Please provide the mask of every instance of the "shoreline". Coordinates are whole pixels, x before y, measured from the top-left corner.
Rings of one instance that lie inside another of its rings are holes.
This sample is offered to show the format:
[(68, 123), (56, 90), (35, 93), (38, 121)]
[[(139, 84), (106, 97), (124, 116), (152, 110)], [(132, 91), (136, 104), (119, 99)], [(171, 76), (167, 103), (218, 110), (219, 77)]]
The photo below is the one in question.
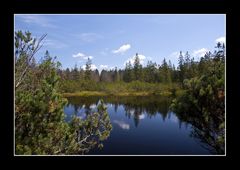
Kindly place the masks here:
[(171, 92), (167, 91), (157, 93), (155, 92), (144, 92), (146, 91), (138, 92), (130, 92), (114, 93), (110, 93), (98, 91), (83, 91), (79, 92), (65, 93), (62, 93), (64, 97), (80, 97), (97, 96), (150, 96), (154, 95), (159, 96), (171, 96), (172, 94)]

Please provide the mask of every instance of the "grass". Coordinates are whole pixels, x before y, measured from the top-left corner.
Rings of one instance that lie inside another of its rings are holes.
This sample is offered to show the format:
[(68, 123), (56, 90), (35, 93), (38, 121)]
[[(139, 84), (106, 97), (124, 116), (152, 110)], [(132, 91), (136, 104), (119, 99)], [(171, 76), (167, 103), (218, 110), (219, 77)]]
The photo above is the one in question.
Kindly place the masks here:
[(104, 92), (94, 91), (80, 91), (82, 92), (77, 92), (67, 93), (63, 93), (63, 96), (67, 97), (76, 96), (84, 96), (82, 97), (87, 96), (104, 96), (108, 95), (108, 94)]
[(168, 96), (172, 95), (172, 93), (168, 91), (163, 91), (158, 93), (154, 92), (148, 92), (144, 91), (138, 92), (128, 92), (112, 93), (96, 91), (81, 91), (79, 92), (67, 93), (63, 93), (63, 95), (64, 97), (79, 96), (85, 97), (90, 96), (149, 96), (153, 95)]
[(104, 82), (97, 83), (93, 82), (85, 83), (85, 86), (80, 83), (70, 86), (72, 84), (71, 83), (66, 86), (62, 92), (65, 97), (74, 96), (146, 96), (157, 95), (164, 96), (177, 95), (182, 93), (182, 91), (178, 84), (174, 83), (170, 84), (152, 83), (149, 83), (137, 81), (134, 81), (129, 83), (121, 82), (114, 82), (110, 83)]

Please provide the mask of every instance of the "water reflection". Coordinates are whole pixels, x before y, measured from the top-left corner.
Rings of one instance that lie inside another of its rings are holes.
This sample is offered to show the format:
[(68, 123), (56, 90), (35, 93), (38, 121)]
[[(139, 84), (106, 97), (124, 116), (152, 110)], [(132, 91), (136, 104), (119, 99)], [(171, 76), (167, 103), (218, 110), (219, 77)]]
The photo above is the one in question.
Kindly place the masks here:
[(210, 153), (215, 154), (224, 154), (225, 152), (224, 133), (225, 135), (224, 130), (223, 128), (219, 128), (221, 122), (217, 121), (217, 119), (211, 119), (207, 121), (206, 120), (202, 114), (196, 113), (187, 114), (185, 113), (180, 113), (182, 114), (177, 114), (178, 118), (182, 121), (180, 122), (185, 122), (192, 125), (192, 129), (191, 136), (195, 138), (199, 139), (200, 143), (201, 146), (206, 149), (210, 151)]
[[(84, 118), (87, 115), (95, 111), (97, 105), (99, 100), (102, 98), (108, 107), (116, 115), (123, 114), (128, 120), (133, 121), (133, 126), (127, 121), (123, 119), (122, 115), (118, 117), (111, 120), (112, 124), (116, 126), (124, 131), (130, 131), (132, 127), (139, 128), (141, 121), (145, 121), (145, 119), (150, 119), (154, 120), (157, 116), (161, 117), (163, 124), (166, 120), (170, 120), (172, 123), (177, 124), (178, 129), (182, 129), (183, 124), (185, 129), (190, 129), (191, 133), (189, 133), (190, 137), (195, 139), (204, 148), (210, 152), (207, 153), (214, 154), (220, 154), (224, 153), (224, 146), (219, 144), (218, 139), (218, 135), (223, 132), (217, 132), (214, 123), (216, 122), (208, 123), (202, 119), (199, 115), (185, 114), (176, 114), (169, 111), (169, 107), (173, 98), (165, 97), (152, 96), (146, 97), (99, 97), (92, 96), (90, 97), (72, 97), (68, 98), (69, 103), (65, 109), (66, 117), (67, 122), (70, 118), (72, 113), (68, 109), (73, 110), (75, 115), (79, 116)], [(145, 129), (146, 133), (150, 133), (151, 130)], [(181, 136), (180, 137), (175, 140), (180, 140)]]
[(114, 106), (114, 109), (115, 113), (117, 112), (119, 105), (123, 105), (125, 111), (125, 115), (129, 118), (133, 118), (136, 128), (138, 125), (140, 120), (145, 118), (145, 113), (148, 118), (155, 117), (158, 113), (161, 114), (163, 120), (164, 122), (168, 114), (169, 109), (168, 109), (172, 99), (167, 97), (157, 97), (153, 96), (147, 97), (98, 97), (92, 96), (90, 97), (74, 97), (68, 98), (69, 104), (66, 106), (69, 107), (73, 106), (74, 108), (74, 113), (77, 115), (79, 112), (79, 110), (83, 110), (88, 114), (95, 109), (98, 102), (101, 98), (107, 103)]
[(113, 120), (113, 123), (117, 124), (119, 127), (125, 130), (129, 130), (130, 129), (130, 125), (127, 123), (121, 120)]

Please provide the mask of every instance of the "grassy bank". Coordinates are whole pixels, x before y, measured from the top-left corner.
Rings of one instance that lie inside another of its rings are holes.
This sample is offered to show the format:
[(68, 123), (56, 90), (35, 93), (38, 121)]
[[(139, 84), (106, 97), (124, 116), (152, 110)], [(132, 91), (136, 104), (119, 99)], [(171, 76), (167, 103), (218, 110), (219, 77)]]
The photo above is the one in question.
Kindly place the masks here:
[(67, 86), (63, 87), (62, 93), (66, 96), (143, 96), (158, 95), (165, 96), (176, 95), (180, 94), (182, 90), (181, 89), (178, 84), (174, 83), (169, 84), (155, 83), (150, 83), (135, 81), (129, 83), (121, 82), (108, 83), (104, 82), (100, 82), (96, 83), (91, 81), (83, 84), (81, 82), (73, 84), (68, 84)]
[[(64, 93), (63, 94), (64, 97), (79, 96), (87, 97), (88, 96), (149, 96), (154, 95), (165, 96), (169, 96), (173, 95), (173, 93), (169, 91), (164, 91), (156, 93), (157, 92), (149, 92), (145, 91), (139, 92), (128, 92), (112, 93), (96, 91), (79, 91), (81, 92)], [(176, 90), (176, 95), (180, 94), (181, 92), (182, 94), (182, 90), (178, 90), (177, 92)]]

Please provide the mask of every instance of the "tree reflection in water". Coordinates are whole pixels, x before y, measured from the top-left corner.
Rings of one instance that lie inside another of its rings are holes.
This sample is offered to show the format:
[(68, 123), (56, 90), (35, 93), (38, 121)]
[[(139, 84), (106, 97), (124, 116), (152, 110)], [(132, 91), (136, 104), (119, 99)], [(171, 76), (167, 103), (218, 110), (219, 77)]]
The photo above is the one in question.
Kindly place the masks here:
[(186, 113), (176, 113), (176, 114), (181, 121), (184, 122), (191, 124), (193, 128), (191, 135), (191, 136), (200, 140), (201, 144), (201, 146), (208, 150), (213, 154), (224, 154), (225, 150), (224, 135), (224, 128), (218, 128), (221, 126), (221, 122), (220, 122), (215, 119), (208, 119), (211, 121), (206, 121), (206, 120), (202, 114), (198, 113), (190, 113), (192, 114)]
[[(154, 117), (158, 114), (160, 114), (164, 122), (168, 115), (169, 116), (171, 115), (170, 112), (169, 107), (171, 103), (172, 99), (171, 97), (154, 96), (142, 97), (136, 97), (130, 96), (124, 97), (108, 96), (100, 97), (93, 96), (89, 97), (72, 97), (68, 98), (69, 104), (73, 105), (76, 113), (83, 108), (87, 111), (87, 114), (91, 112), (92, 108), (90, 106), (94, 104), (97, 104), (100, 99), (104, 100), (106, 104), (113, 104), (115, 113), (117, 113), (118, 108), (121, 104), (124, 108), (125, 116), (134, 120), (135, 127), (138, 127), (141, 120), (144, 116), (150, 118)], [(186, 126), (190, 124), (192, 126), (192, 130), (191, 137), (199, 139), (201, 146), (208, 150), (213, 154), (224, 154), (224, 148), (225, 146), (223, 141), (219, 142), (219, 136), (224, 136), (224, 131), (219, 129), (219, 122), (213, 119), (207, 122), (200, 114), (178, 113), (172, 113), (175, 114), (179, 120), (179, 128), (181, 128), (181, 124), (185, 122)]]

